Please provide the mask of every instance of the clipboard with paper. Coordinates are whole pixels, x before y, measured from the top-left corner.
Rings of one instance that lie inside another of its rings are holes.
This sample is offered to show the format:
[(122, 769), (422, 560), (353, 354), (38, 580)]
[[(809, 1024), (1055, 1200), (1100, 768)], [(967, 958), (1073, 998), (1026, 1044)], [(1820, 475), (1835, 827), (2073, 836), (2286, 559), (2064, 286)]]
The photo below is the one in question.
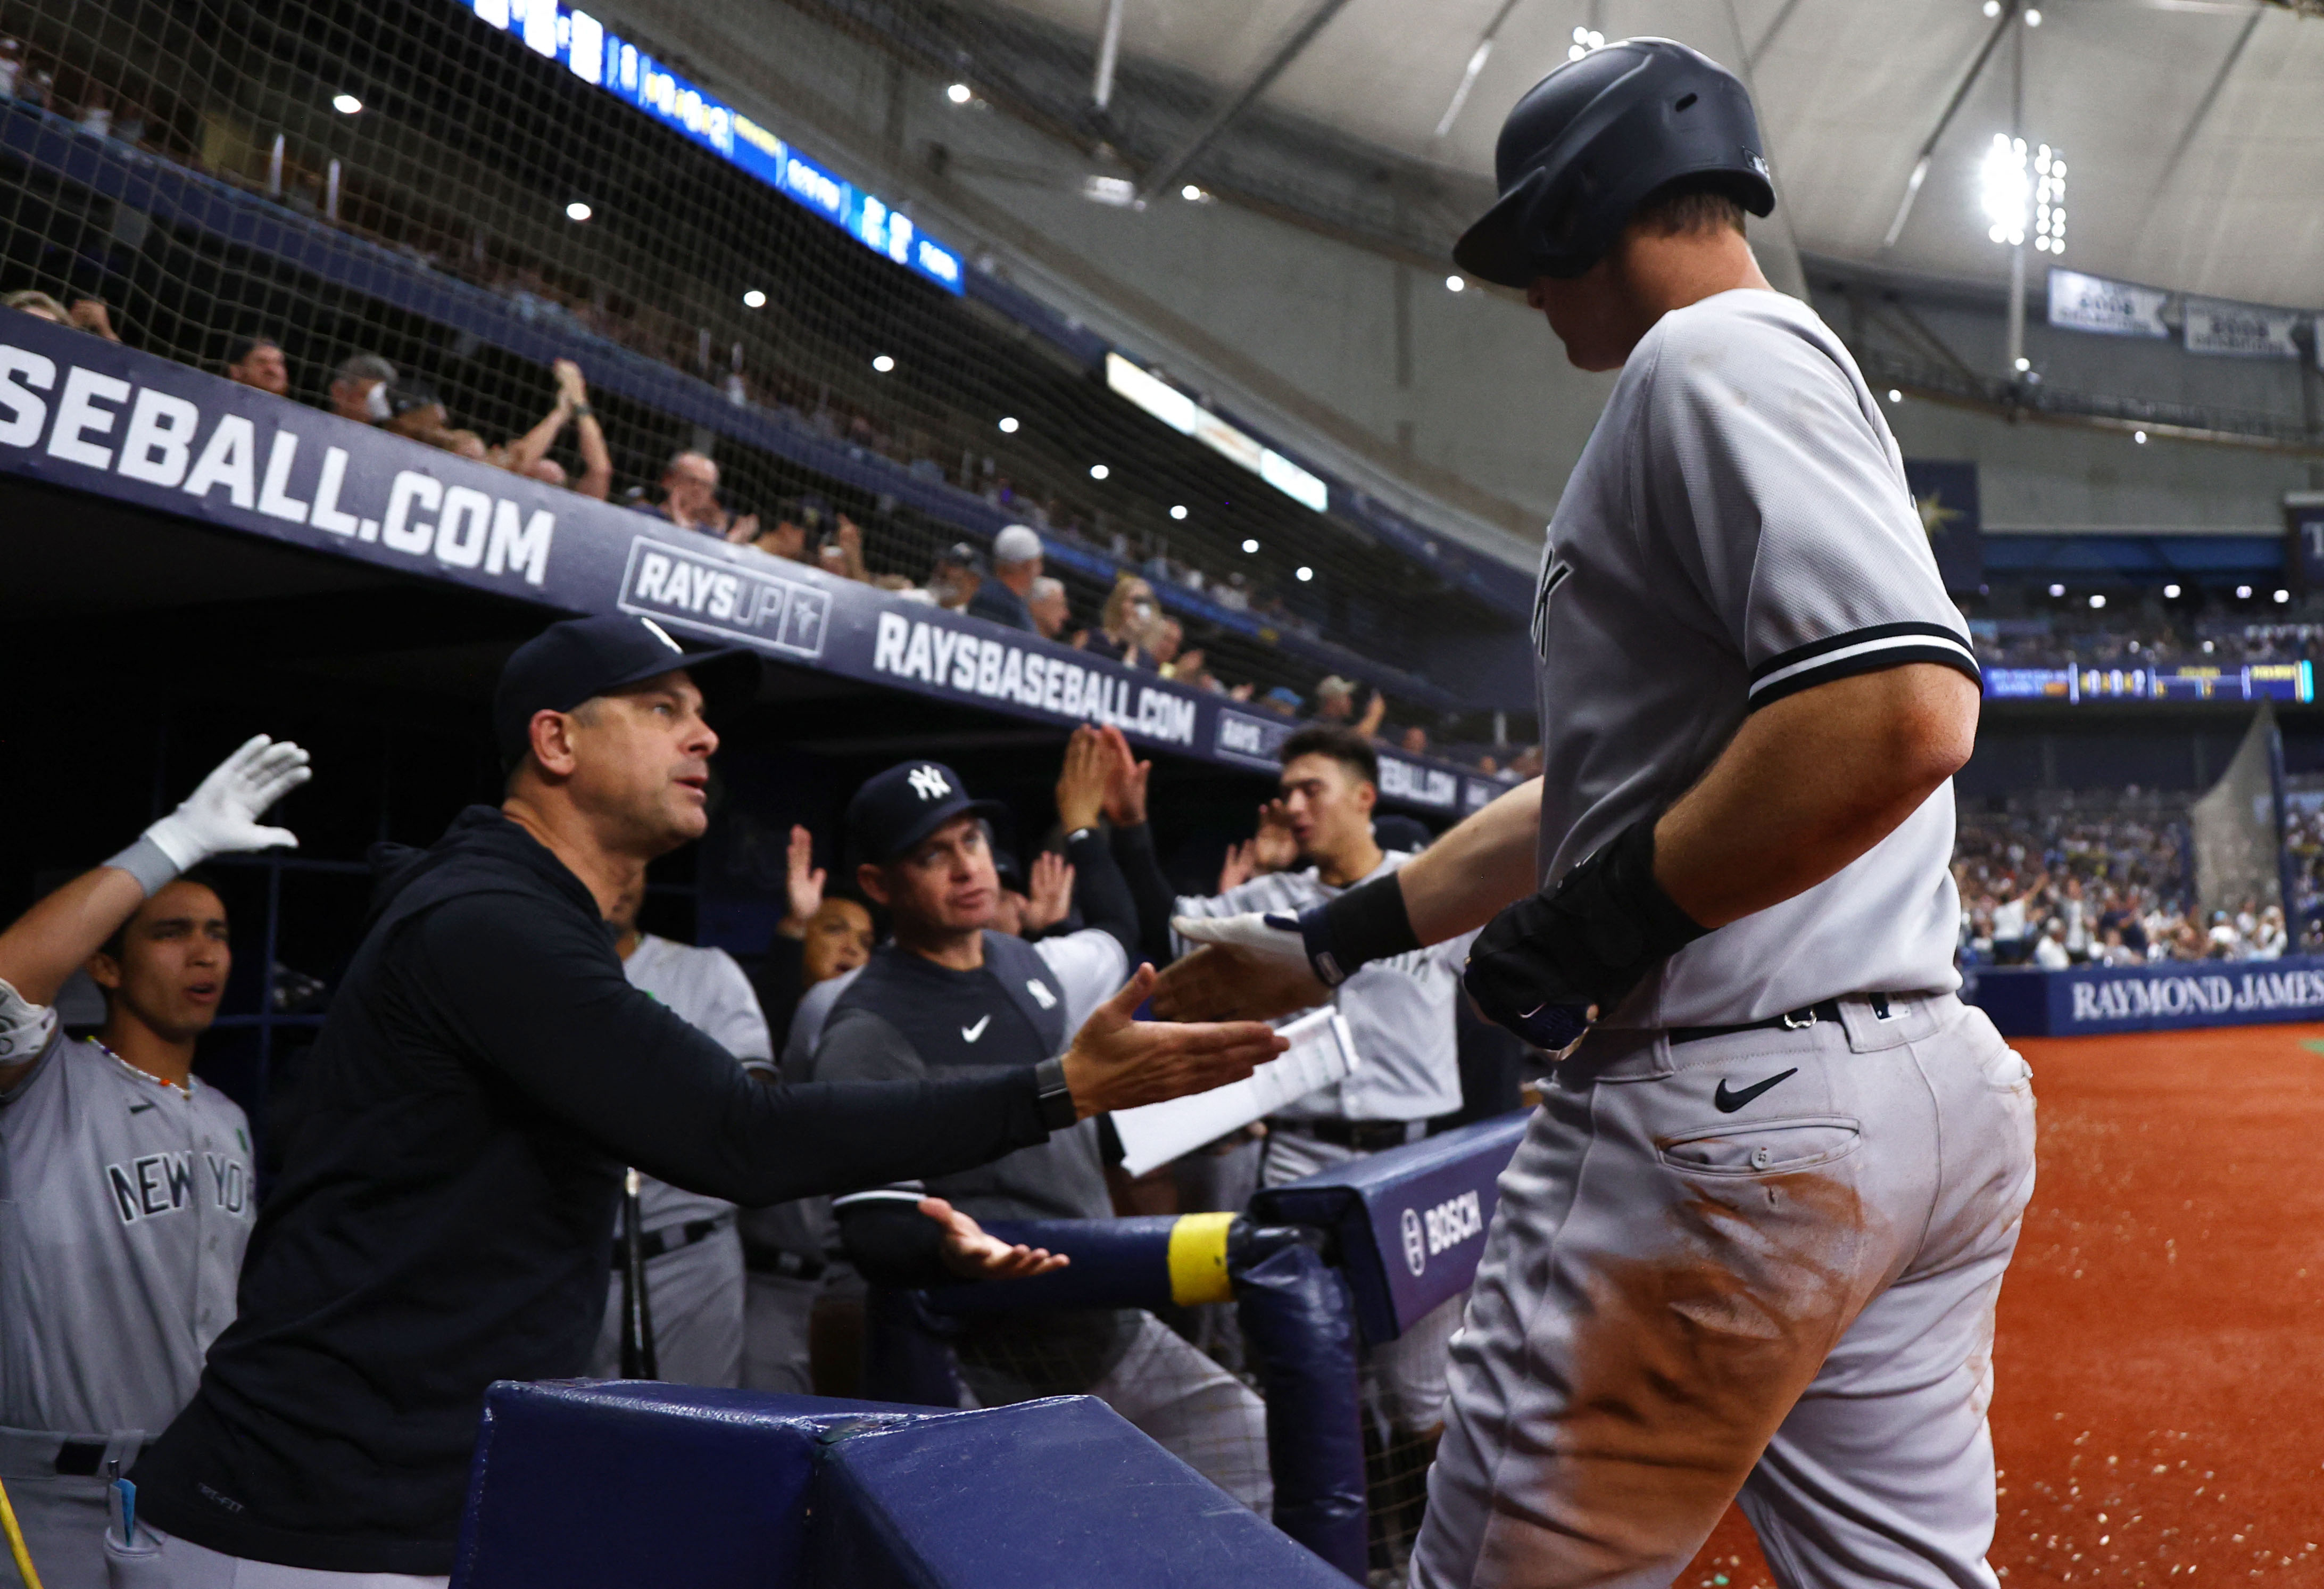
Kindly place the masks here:
[(1283, 1055), (1257, 1067), (1250, 1077), (1197, 1095), (1114, 1113), (1111, 1118), (1124, 1150), (1122, 1168), (1131, 1176), (1140, 1175), (1259, 1120), (1297, 1099), (1349, 1076), (1360, 1063), (1345, 1021), (1335, 1009), (1325, 1006), (1277, 1029), (1292, 1046)]

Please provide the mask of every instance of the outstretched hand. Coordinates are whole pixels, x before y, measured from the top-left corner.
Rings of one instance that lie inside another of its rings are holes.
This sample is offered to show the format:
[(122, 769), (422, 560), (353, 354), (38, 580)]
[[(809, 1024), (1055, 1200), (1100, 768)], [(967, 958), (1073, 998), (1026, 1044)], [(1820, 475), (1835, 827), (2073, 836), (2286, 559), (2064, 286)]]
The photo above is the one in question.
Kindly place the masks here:
[(1099, 731), (1110, 760), (1104, 805), (1105, 816), (1117, 827), (1137, 827), (1148, 820), (1147, 789), (1152, 768), (1152, 762), (1139, 760), (1120, 728), (1109, 725)]
[(149, 827), (146, 835), (184, 871), (214, 855), (280, 846), (297, 848), (297, 836), (287, 828), (261, 827), (257, 819), (276, 801), (311, 777), (307, 751), (290, 742), (274, 742), (263, 734), (252, 737), (217, 766), (175, 810)]
[[(1205, 943), (1160, 973), (1153, 995), (1152, 1013), (1163, 1021), (1260, 1021), (1275, 1020), (1328, 1002), (1332, 995), (1305, 963), (1304, 954), (1296, 962), (1235, 943)], [(1178, 922), (1182, 936), (1193, 936)]]
[(1072, 910), (1075, 870), (1058, 852), (1045, 850), (1036, 858), (1031, 868), (1025, 904), (1021, 907), (1019, 932), (1028, 935), (1038, 933), (1065, 919)]
[(825, 870), (813, 867), (813, 835), (803, 826), (794, 825), (788, 839), (786, 858), (787, 915), (778, 928), (788, 937), (803, 939), (808, 925), (820, 910), (827, 876)]
[(1056, 788), (1056, 800), (1060, 823), (1068, 834), (1095, 826), (1104, 808), (1111, 768), (1111, 751), (1098, 729), (1085, 725), (1075, 729), (1070, 739)]
[(1067, 1266), (1069, 1257), (1021, 1244), (1011, 1245), (984, 1233), (974, 1219), (943, 1198), (923, 1197), (918, 1205), (919, 1213), (945, 1227), (941, 1259), (949, 1272), (964, 1280), (1002, 1280), (1029, 1278)]
[(1288, 1043), (1270, 1028), (1256, 1021), (1185, 1024), (1135, 1021), (1134, 1012), (1155, 991), (1158, 979), (1151, 965), (1143, 965), (1118, 993), (1098, 1008), (1076, 1034), (1064, 1059), (1066, 1079), (1081, 1117), (1147, 1104), (1209, 1090), (1247, 1077), (1256, 1067), (1285, 1051)]

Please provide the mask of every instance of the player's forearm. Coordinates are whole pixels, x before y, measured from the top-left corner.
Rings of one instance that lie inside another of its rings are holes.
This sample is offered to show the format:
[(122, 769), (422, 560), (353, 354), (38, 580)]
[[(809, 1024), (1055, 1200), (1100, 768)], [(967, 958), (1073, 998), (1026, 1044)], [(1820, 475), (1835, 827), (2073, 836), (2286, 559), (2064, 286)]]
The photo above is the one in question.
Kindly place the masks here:
[(602, 430), (593, 413), (583, 413), (576, 426), (579, 450), (585, 470), (574, 488), (581, 494), (603, 501), (608, 497), (613, 476), (613, 463)]
[(1485, 925), (1504, 906), (1535, 891), (1539, 882), (1536, 855), (1542, 789), (1539, 778), (1517, 786), (1455, 827), (1397, 873), (1413, 932), (1423, 945), (1439, 943)]
[(1978, 688), (1953, 669), (1929, 663), (1915, 663), (1827, 683), (1775, 703), (1750, 716), (1703, 779), (1665, 814), (1655, 827), (1654, 877), (1674, 903), (1701, 926), (1716, 928), (1791, 898), (1836, 874), (1893, 832), (1969, 758), (1978, 719)]
[(511, 472), (521, 474), (527, 472), (544, 456), (567, 421), (568, 411), (561, 402), (523, 436), (510, 445), (508, 467)]
[(0, 935), (0, 981), (6, 981), (28, 1003), (50, 1005), (70, 975), (134, 916), (146, 897), (142, 883), (128, 872), (100, 865), (46, 896)]

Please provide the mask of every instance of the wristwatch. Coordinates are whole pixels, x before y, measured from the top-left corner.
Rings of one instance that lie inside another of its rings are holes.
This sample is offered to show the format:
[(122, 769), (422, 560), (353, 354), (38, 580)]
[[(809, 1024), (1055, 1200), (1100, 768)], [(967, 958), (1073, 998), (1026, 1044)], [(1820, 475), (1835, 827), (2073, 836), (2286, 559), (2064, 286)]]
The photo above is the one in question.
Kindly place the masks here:
[(1078, 1122), (1078, 1111), (1065, 1076), (1063, 1058), (1045, 1059), (1034, 1068), (1041, 1121), (1046, 1129), (1053, 1132), (1067, 1130)]

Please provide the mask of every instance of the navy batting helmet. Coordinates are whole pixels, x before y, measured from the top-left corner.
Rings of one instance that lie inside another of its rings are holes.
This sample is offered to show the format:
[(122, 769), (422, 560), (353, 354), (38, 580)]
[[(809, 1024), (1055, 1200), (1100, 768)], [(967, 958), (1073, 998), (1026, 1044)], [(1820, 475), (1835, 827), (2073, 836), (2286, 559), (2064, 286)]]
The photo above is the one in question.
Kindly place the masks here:
[(1638, 38), (1614, 42), (1559, 67), (1520, 98), (1503, 124), (1495, 152), (1499, 200), (1460, 238), (1454, 261), (1468, 273), (1504, 285), (1524, 288), (1538, 276), (1581, 276), (1610, 249), (1634, 210), (1654, 191), (1680, 178), (1704, 178), (1757, 217), (1770, 214), (1775, 201), (1752, 106), (1744, 86), (1734, 75), (1692, 48), (1663, 38)]

